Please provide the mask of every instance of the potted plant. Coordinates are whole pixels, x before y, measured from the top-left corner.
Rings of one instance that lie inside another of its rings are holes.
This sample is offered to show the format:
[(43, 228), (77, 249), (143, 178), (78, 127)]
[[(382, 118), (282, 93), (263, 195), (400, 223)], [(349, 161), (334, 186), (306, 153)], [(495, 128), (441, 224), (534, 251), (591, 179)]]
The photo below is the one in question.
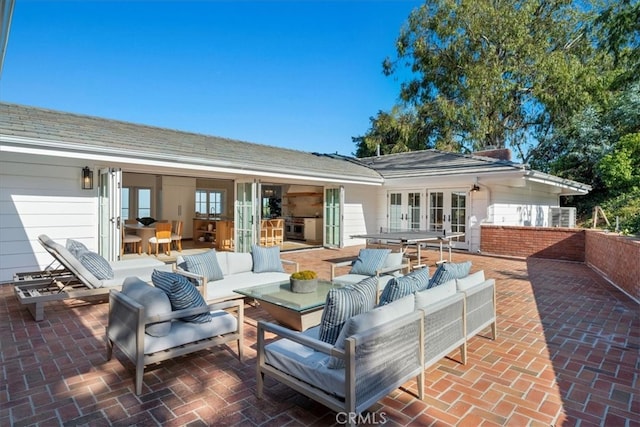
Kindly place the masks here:
[(309, 270), (305, 270), (293, 273), (290, 278), (291, 291), (295, 293), (311, 293), (316, 291), (318, 281), (316, 272)]

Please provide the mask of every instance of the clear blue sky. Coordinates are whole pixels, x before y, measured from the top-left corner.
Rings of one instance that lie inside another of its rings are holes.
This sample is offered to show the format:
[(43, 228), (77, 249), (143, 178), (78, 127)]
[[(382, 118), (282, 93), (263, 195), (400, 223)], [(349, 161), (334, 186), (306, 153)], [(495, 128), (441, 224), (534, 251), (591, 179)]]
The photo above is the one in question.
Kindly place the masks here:
[(351, 137), (364, 134), (369, 127), (369, 119), (380, 110), (389, 111), (398, 98), (400, 82), (382, 74), (381, 64), (385, 57), (395, 55), (395, 41), (411, 10), (422, 2), (413, 0), (377, 1), (154, 1), (50, 1), (16, 0), (0, 87), (0, 100), (4, 101), (182, 130), (307, 151), (348, 154), (355, 152)]

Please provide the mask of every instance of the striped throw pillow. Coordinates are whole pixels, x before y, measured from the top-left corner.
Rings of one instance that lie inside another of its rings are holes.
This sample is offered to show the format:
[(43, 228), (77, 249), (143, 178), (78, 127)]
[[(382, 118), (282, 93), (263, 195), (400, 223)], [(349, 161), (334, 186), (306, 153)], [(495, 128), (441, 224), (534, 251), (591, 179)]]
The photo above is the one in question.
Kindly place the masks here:
[(71, 239), (67, 239), (66, 243), (66, 247), (67, 249), (74, 257), (79, 258), (80, 255), (85, 252), (88, 252), (89, 250), (84, 244), (76, 240)]
[[(185, 277), (176, 273), (154, 270), (152, 274), (152, 284), (165, 292), (169, 298), (173, 310), (179, 310), (207, 306), (205, 300), (192, 283)], [(208, 312), (200, 314), (186, 317), (179, 319), (184, 321), (196, 323), (206, 323), (212, 320), (211, 314)]]
[(206, 278), (207, 282), (212, 281), (221, 280), (224, 278), (223, 273), (217, 259), (216, 253), (214, 249), (201, 254), (183, 256), (187, 271), (197, 274)]
[(469, 275), (472, 265), (472, 261), (467, 261), (460, 263), (444, 263), (443, 265), (445, 269), (455, 276), (456, 279), (460, 279), (465, 277)]
[(438, 266), (438, 267), (433, 275), (430, 280), (427, 289), (430, 289), (441, 285), (451, 280), (456, 280), (454, 274), (445, 268), (446, 263)]
[(331, 289), (327, 295), (324, 309), (322, 314), (319, 335), (319, 339), (330, 344), (334, 345), (346, 321), (353, 316), (369, 311), (374, 307), (377, 290), (377, 277), (371, 277), (353, 285), (349, 285), (342, 288), (337, 288)]
[(388, 249), (361, 249), (357, 258), (353, 264), (350, 273), (353, 274), (358, 274), (370, 276), (375, 276), (377, 271), (383, 266), (387, 257), (392, 251)]
[(394, 278), (389, 281), (385, 287), (380, 297), (379, 306), (385, 305), (421, 290), (427, 289), (429, 282), (429, 271), (428, 266), (414, 271), (407, 275)]
[(252, 245), (253, 271), (254, 273), (273, 272), (284, 272), (284, 271), (280, 257), (280, 250), (279, 246), (268, 247), (264, 247), (257, 245)]
[(83, 266), (99, 280), (113, 279), (114, 275), (113, 269), (106, 259), (94, 252), (87, 251), (79, 254), (78, 260)]

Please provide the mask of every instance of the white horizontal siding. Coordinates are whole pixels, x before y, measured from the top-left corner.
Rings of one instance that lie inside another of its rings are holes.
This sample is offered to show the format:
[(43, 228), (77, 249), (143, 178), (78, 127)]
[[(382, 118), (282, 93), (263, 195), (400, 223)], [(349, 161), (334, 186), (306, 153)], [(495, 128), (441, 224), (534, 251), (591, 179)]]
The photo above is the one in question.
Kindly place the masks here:
[(343, 240), (344, 246), (352, 246), (364, 243), (362, 239), (353, 239), (349, 236), (360, 234), (365, 234), (376, 220), (377, 204), (376, 196), (380, 189), (367, 186), (353, 186), (345, 186), (345, 199), (343, 217)]
[(84, 165), (70, 160), (4, 153), (0, 162), (0, 282), (10, 281), (15, 273), (27, 271), (38, 271), (50, 264), (53, 259), (41, 246), (38, 241), (38, 235), (46, 234), (63, 245), (68, 237), (80, 240), (90, 248), (96, 248), (97, 228), (97, 171), (94, 175), (94, 190), (81, 190), (81, 170)]
[(496, 186), (492, 188), (491, 199), (491, 204), (488, 210), (489, 222), (498, 225), (533, 226), (538, 226), (545, 227), (549, 225), (549, 206), (556, 206), (560, 203), (557, 195), (544, 191), (543, 187), (537, 184), (528, 183), (526, 187), (517, 189), (517, 191), (510, 187)]

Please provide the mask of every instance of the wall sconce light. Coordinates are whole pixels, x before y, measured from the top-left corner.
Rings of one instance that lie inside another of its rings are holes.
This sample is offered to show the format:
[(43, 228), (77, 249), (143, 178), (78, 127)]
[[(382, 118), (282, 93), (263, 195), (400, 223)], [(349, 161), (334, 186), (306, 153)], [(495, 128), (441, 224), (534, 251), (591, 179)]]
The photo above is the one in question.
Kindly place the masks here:
[(476, 176), (475, 181), (471, 189), (470, 188), (470, 192), (476, 192), (480, 191), (480, 188), (478, 184), (478, 179)]
[(85, 190), (92, 190), (93, 188), (93, 171), (89, 169), (90, 168), (85, 166), (82, 170), (82, 189)]

